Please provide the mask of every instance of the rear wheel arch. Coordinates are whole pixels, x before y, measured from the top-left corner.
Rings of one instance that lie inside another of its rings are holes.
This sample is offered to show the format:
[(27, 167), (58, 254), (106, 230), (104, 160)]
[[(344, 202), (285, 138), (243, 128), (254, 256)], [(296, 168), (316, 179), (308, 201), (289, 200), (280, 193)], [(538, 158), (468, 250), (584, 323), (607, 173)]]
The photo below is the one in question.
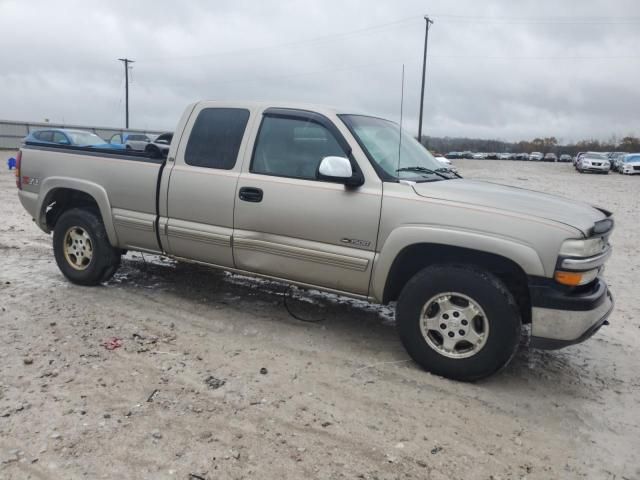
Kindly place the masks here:
[(484, 270), (494, 275), (504, 283), (517, 301), (523, 323), (531, 323), (531, 304), (528, 287), (527, 275), (520, 265), (513, 260), (503, 256), (488, 252), (455, 246), (431, 243), (420, 243), (407, 246), (401, 250), (394, 260), (387, 275), (383, 293), (382, 303), (386, 304), (399, 298), (400, 294), (405, 286), (414, 276), (427, 267), (438, 265), (446, 265), (469, 266)]
[(109, 241), (113, 246), (117, 246), (118, 243), (110, 212), (112, 212), (105, 191), (99, 187), (97, 192), (89, 188), (83, 188), (83, 186), (53, 186), (45, 193), (39, 210), (40, 214), (38, 222), (42, 229), (48, 232), (53, 231), (58, 220), (63, 213), (73, 208), (83, 208), (97, 211), (101, 221), (104, 225)]

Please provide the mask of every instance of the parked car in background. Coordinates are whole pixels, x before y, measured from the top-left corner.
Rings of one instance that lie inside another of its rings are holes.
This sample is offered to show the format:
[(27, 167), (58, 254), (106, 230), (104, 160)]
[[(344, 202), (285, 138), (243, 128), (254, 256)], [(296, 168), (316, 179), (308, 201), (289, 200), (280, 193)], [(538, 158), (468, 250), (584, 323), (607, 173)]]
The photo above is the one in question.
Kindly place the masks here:
[(529, 159), (529, 154), (527, 153), (520, 153), (516, 154), (516, 160), (521, 160), (528, 161)]
[(577, 167), (577, 164), (578, 160), (587, 152), (578, 152), (578, 154), (574, 157), (573, 162), (574, 167), (578, 168)]
[(533, 152), (529, 155), (529, 159), (533, 161), (542, 161), (544, 157), (542, 153), (540, 152)]
[(559, 161), (562, 162), (572, 162), (572, 156), (568, 154), (561, 154), (559, 158)]
[(503, 160), (509, 160), (512, 158), (512, 154), (510, 153), (501, 153), (498, 155), (498, 159)]
[(498, 158), (498, 154), (495, 152), (490, 152), (486, 154), (486, 159), (497, 160)]
[(162, 134), (157, 137), (150, 143), (145, 146), (145, 151), (150, 157), (155, 158), (166, 158), (169, 150), (173, 135), (172, 131)]
[(609, 160), (611, 164), (611, 169), (615, 171), (620, 171), (620, 167), (622, 164), (627, 153), (625, 152), (612, 152), (609, 156)]
[(580, 157), (577, 164), (577, 170), (581, 173), (588, 172), (603, 173), (608, 174), (610, 169), (610, 163), (606, 155), (596, 152), (587, 152)]
[(479, 152), (473, 154), (473, 159), (484, 159), (486, 158), (486, 154)]
[(550, 153), (546, 153), (543, 158), (543, 161), (548, 162), (557, 162), (558, 160), (557, 155), (554, 153), (548, 152)]
[(640, 153), (635, 153), (631, 154), (624, 155), (618, 171), (622, 174), (640, 174)]
[(96, 148), (109, 149), (124, 149), (124, 147), (109, 144), (103, 139), (94, 133), (81, 130), (69, 129), (47, 129), (32, 132), (25, 138), (24, 142), (58, 145)]
[(127, 149), (137, 151), (145, 151), (146, 147), (151, 141), (149, 137), (145, 134), (126, 133), (122, 134), (118, 133), (119, 134), (115, 134), (110, 138), (109, 143), (115, 145), (123, 145)]

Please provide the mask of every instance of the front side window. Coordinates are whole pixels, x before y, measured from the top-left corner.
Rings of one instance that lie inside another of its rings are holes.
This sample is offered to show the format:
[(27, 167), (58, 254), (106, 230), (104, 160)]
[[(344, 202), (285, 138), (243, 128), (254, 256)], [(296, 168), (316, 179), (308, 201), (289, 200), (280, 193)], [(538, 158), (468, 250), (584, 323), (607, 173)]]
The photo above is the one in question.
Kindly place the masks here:
[(131, 134), (133, 135), (129, 135), (127, 139), (133, 141), (149, 141), (148, 137), (146, 135), (136, 134)]
[(192, 128), (185, 152), (185, 162), (189, 165), (210, 168), (230, 170), (235, 166), (239, 150), (249, 117), (249, 111), (245, 109), (227, 108), (204, 108), (199, 114)]
[(65, 135), (60, 132), (54, 132), (53, 135), (53, 142), (60, 144), (69, 144), (69, 142)]
[(319, 165), (323, 158), (330, 156), (349, 157), (339, 144), (335, 137), (328, 129), (316, 122), (308, 119), (271, 116), (264, 116), (255, 147), (250, 171), (254, 173), (312, 180), (316, 179)]
[(405, 132), (400, 133), (399, 126), (390, 121), (373, 117), (358, 115), (339, 115), (359, 143), (373, 164), (383, 180), (390, 181), (407, 180), (419, 182), (432, 181), (455, 178), (455, 174), (451, 173), (438, 162), (432, 154), (410, 135)]

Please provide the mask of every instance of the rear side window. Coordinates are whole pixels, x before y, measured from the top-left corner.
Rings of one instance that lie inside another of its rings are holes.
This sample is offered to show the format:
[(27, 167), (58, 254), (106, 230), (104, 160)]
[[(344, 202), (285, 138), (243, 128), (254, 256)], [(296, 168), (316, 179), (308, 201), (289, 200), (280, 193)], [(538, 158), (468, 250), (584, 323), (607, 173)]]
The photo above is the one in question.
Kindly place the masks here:
[(39, 140), (43, 141), (52, 142), (53, 140), (53, 132), (51, 131), (41, 131), (34, 134), (34, 136)]
[(222, 108), (206, 108), (200, 112), (193, 126), (187, 145), (185, 153), (185, 162), (189, 165), (210, 168), (230, 170), (235, 166), (238, 154), (249, 116), (249, 111), (244, 109)]
[(251, 168), (251, 172), (285, 177), (315, 180), (319, 164), (324, 157), (331, 156), (348, 156), (340, 146), (333, 134), (323, 126), (310, 120), (265, 116), (262, 123), (254, 152)]

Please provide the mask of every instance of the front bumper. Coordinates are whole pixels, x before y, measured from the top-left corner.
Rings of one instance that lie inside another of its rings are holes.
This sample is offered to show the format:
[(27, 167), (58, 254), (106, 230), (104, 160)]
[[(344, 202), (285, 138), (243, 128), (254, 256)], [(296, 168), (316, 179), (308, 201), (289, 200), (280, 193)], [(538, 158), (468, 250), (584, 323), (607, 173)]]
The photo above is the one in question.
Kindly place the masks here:
[(588, 172), (608, 172), (610, 169), (610, 165), (596, 165), (590, 164), (592, 165), (583, 165), (581, 166), (581, 170)]
[(581, 290), (577, 293), (562, 286), (549, 279), (533, 279), (529, 285), (532, 307), (532, 322), (530, 346), (543, 349), (556, 349), (582, 342), (593, 336), (606, 321), (614, 306), (613, 298), (604, 281), (600, 277), (587, 290)]

